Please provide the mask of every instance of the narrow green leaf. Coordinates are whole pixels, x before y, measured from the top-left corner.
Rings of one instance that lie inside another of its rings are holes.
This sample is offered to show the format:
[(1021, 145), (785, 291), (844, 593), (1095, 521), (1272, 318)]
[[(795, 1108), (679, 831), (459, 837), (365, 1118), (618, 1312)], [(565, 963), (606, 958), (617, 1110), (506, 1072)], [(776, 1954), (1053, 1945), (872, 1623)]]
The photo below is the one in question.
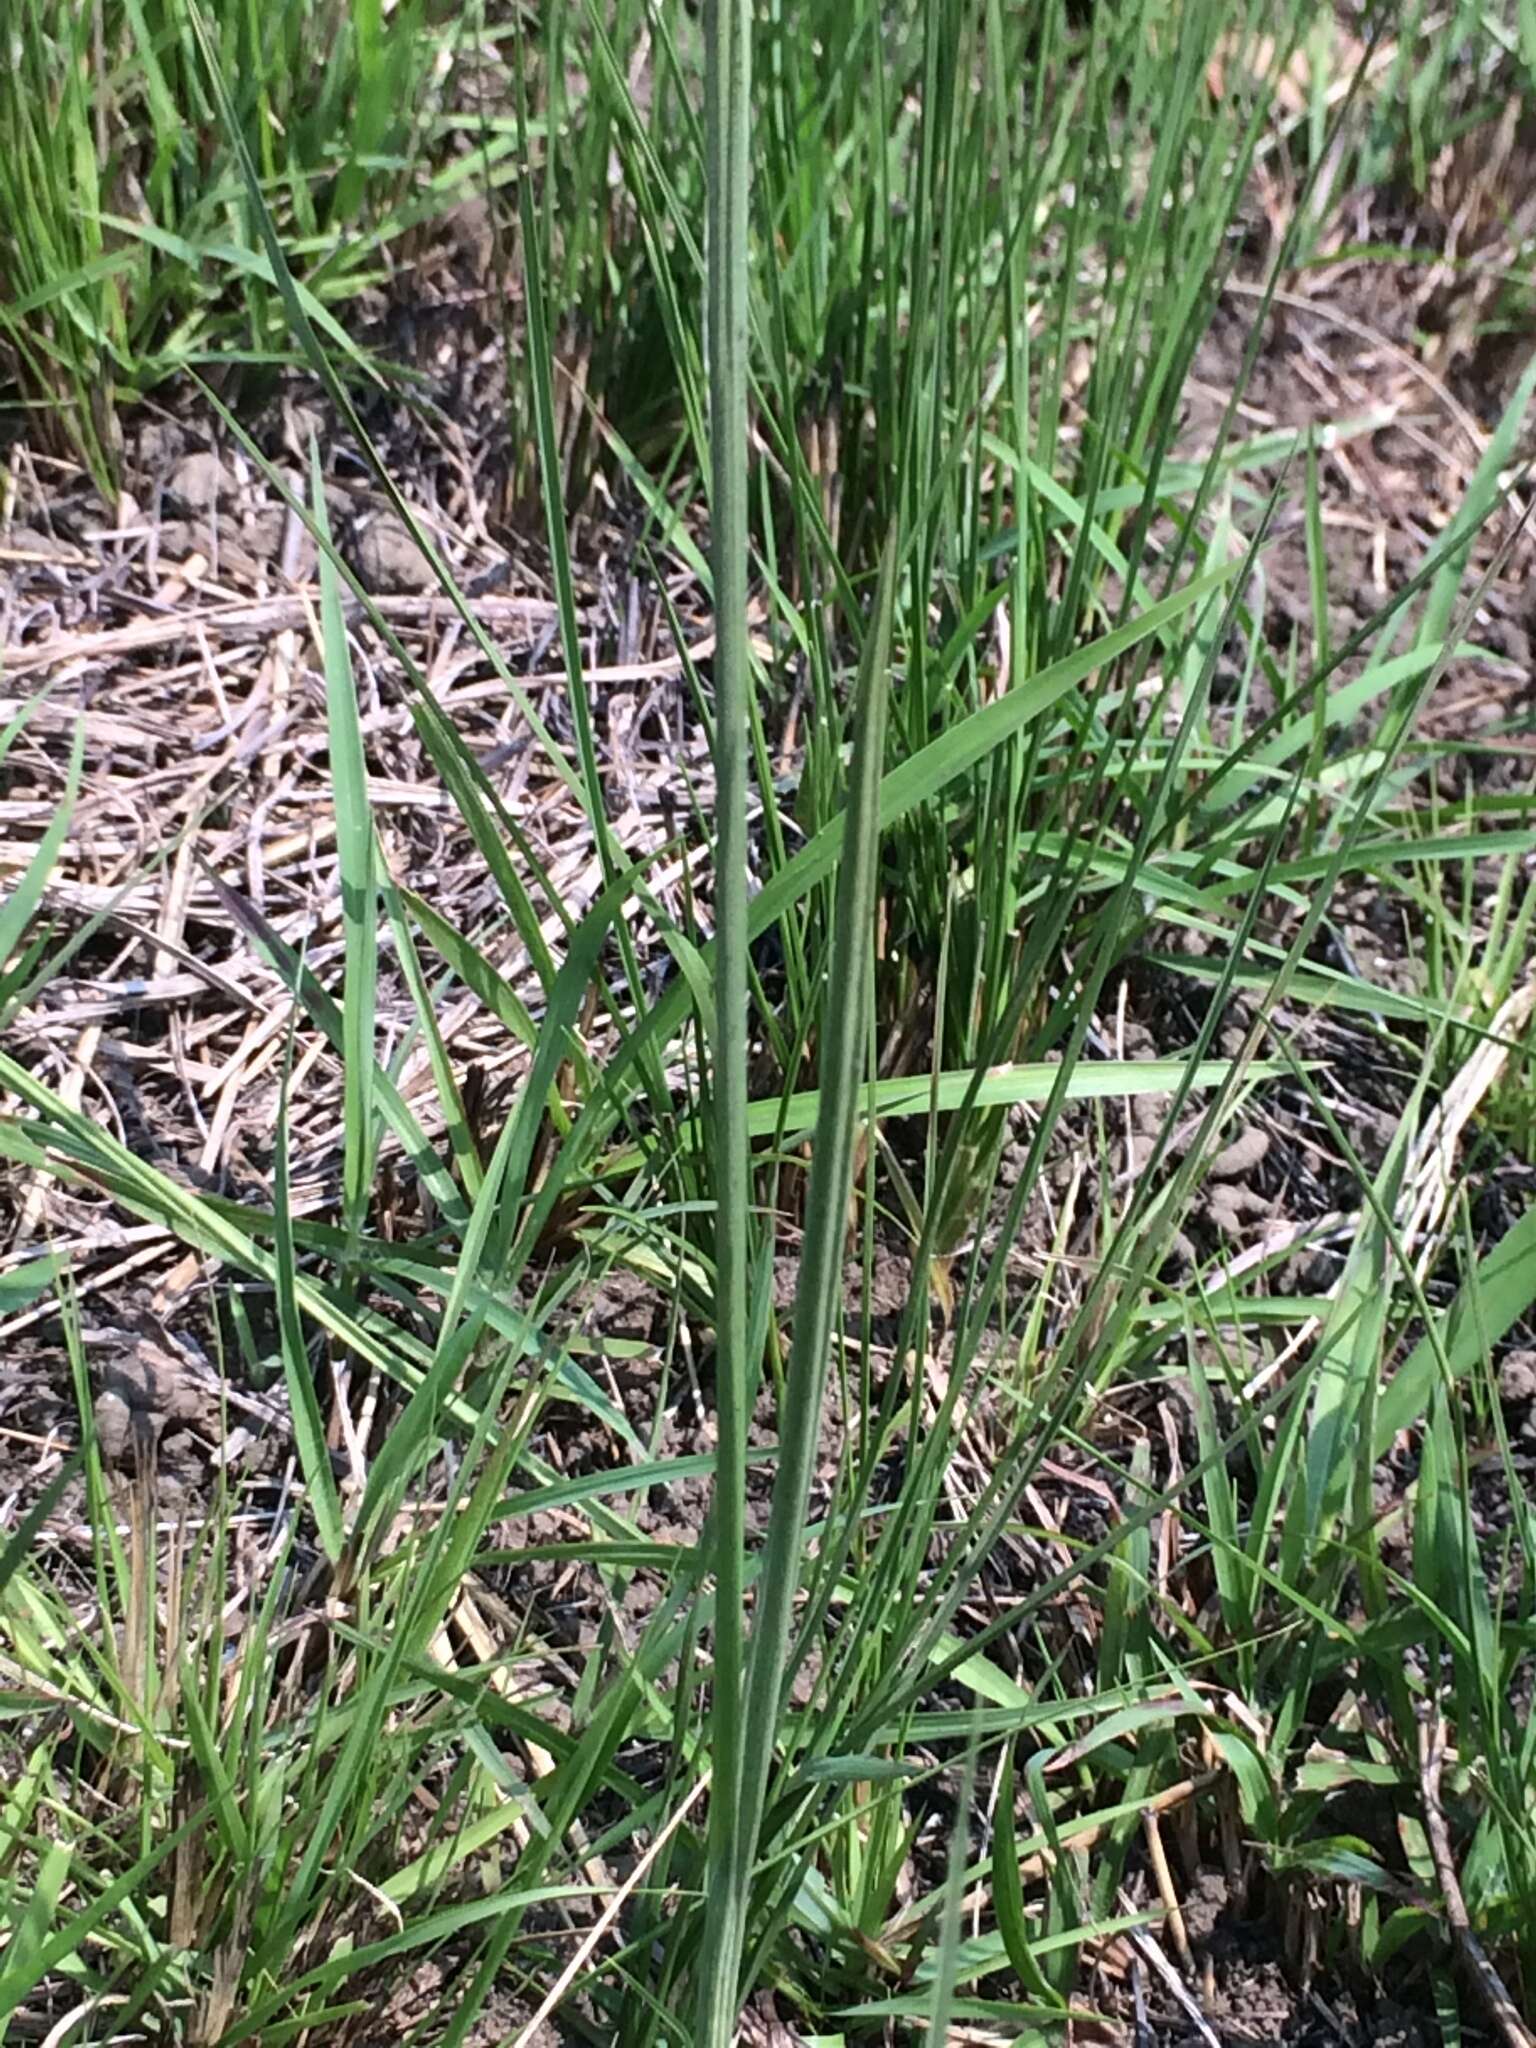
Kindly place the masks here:
[(750, 1352), (749, 1296), (752, 1256), (749, 1137), (747, 1130), (749, 919), (747, 888), (751, 665), (748, 641), (748, 255), (753, 11), (748, 0), (707, 0), (705, 15), (707, 271), (706, 349), (709, 377), (710, 556), (716, 621), (714, 755), (716, 789), (714, 1015), (715, 1360), (718, 1460), (713, 1509), (713, 1557), (716, 1592), (709, 1746), (713, 1777), (707, 1826), (704, 1936), (697, 1981), (698, 2048), (730, 2048), (735, 2041), (751, 1872), (761, 1798), (753, 1796), (749, 1717), (744, 1715), (746, 1475), (755, 1372)]
[(1032, 1951), (1020, 1877), (1021, 1862), (1014, 1811), (1015, 1785), (1012, 1741), (1004, 1746), (997, 1798), (992, 1863), (994, 1905), (1000, 1934), (1011, 1965), (1027, 1993), (1044, 2004), (1065, 2011), (1065, 2004), (1039, 1968)]
[[(343, 1009), (344, 1123), (343, 1214), (354, 1247), (362, 1231), (371, 1199), (375, 1150), (374, 1086), (377, 959), (377, 894), (373, 862), (375, 837), (367, 785), (367, 770), (340, 585), (328, 550), (320, 549), (319, 570), (330, 768), (336, 825), (344, 937), (345, 981)], [(322, 536), (330, 540), (324, 484), (317, 443), (311, 446), (312, 511)]]
[(44, 1254), (0, 1273), (0, 1314), (17, 1312), (27, 1307), (51, 1289), (66, 1269), (66, 1261), (61, 1254)]
[[(1486, 1356), (1486, 1347), (1500, 1340), (1536, 1299), (1536, 1207), (1532, 1207), (1512, 1226), (1469, 1275), (1441, 1323), (1440, 1344), (1453, 1377), (1464, 1378)], [(1419, 1342), (1382, 1391), (1377, 1405), (1373, 1455), (1376, 1461), (1386, 1456), (1395, 1437), (1427, 1412), (1431, 1392), (1441, 1377), (1436, 1344), (1427, 1336)]]
[(784, 1687), (794, 1678), (789, 1656), (791, 1617), (800, 1585), (807, 1501), (820, 1426), (827, 1367), (840, 1306), (844, 1241), (862, 1068), (866, 1055), (867, 996), (880, 842), (879, 795), (898, 558), (894, 534), (884, 551), (873, 624), (867, 635), (859, 675), (846, 836), (839, 871), (830, 983), (838, 998), (828, 1006), (823, 1071), (785, 1392), (779, 1419), (780, 1459), (775, 1475), (747, 1680), (745, 1766), (736, 1833), (734, 1881), (745, 1898), (751, 1880), (765, 1795), (779, 1730)]
[(65, 782), (65, 789), (57, 811), (47, 825), (30, 860), (0, 907), (0, 968), (4, 967), (18, 946), (40, 902), (58, 854), (69, 832), (83, 765), (85, 732), (83, 723), (76, 726)]
[(302, 1323), (297, 1294), (297, 1272), (291, 1214), (288, 1109), (294, 1035), (290, 1017), (280, 1084), (273, 1164), (273, 1186), (275, 1238), (275, 1281), (280, 1347), (295, 1442), (320, 1543), (333, 1566), (341, 1559), (345, 1540), (343, 1517)]

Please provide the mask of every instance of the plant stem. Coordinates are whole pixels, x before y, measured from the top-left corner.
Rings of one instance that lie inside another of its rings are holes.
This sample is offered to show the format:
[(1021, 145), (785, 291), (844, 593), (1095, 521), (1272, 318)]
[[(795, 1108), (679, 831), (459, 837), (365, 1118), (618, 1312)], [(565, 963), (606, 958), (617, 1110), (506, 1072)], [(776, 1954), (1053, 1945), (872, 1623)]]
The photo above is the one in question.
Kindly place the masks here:
[(748, 528), (747, 415), (750, 8), (746, 0), (710, 0), (706, 12), (707, 212), (707, 346), (710, 394), (711, 553), (716, 624), (714, 761), (716, 784), (715, 888), (718, 935), (715, 974), (714, 1088), (716, 1236), (716, 1375), (719, 1443), (716, 1487), (714, 1672), (710, 1730), (713, 1776), (707, 1843), (708, 1893), (697, 2034), (703, 2048), (728, 2048), (735, 2030), (746, 1889), (732, 1880), (741, 1849), (738, 1827), (744, 1753), (743, 1721), (745, 1486), (752, 1375), (748, 1355), (749, 1143), (747, 1126), (748, 1000), (747, 799), (750, 682), (746, 616)]

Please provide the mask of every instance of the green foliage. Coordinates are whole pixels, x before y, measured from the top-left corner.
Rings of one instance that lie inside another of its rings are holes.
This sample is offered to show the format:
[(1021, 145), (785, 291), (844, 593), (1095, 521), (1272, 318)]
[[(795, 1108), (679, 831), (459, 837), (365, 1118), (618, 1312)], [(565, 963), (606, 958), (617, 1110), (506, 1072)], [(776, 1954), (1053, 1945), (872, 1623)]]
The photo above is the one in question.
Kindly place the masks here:
[[(394, 502), (593, 833), (605, 884), (595, 909), (540, 928), (547, 883), (525, 834), (331, 545), (319, 476), (302, 516), (321, 550), (320, 639), (344, 892), (341, 960), (316, 967), (224, 884), (220, 896), (343, 1069), (342, 1183), (333, 1219), (293, 1219), (280, 1131), (270, 1207), (203, 1196), (133, 1153), (18, 1057), (0, 1054), (0, 1153), (18, 1169), (87, 1188), (271, 1294), (272, 1332), (229, 1326), (289, 1395), (296, 1511), (254, 1587), (237, 1581), (239, 1501), (222, 1491), (197, 1536), (174, 1546), (100, 1458), (69, 1279), (40, 1259), (0, 1278), (6, 1309), (59, 1287), (79, 1384), (95, 1620), (83, 1627), (32, 1544), (60, 1483), (0, 1549), (0, 1670), (43, 1734), (0, 1808), (0, 2005), (8, 2019), (47, 1987), (127, 2032), (152, 2004), (173, 2039), (358, 2039), (422, 1960), (452, 1967), (453, 1998), (417, 2038), (461, 2043), (504, 1983), (628, 2048), (726, 2043), (742, 1996), (771, 1988), (803, 2033), (853, 2040), (977, 2019), (1059, 2040), (1091, 1945), (1140, 1922), (1123, 1886), (1164, 1814), (1276, 1904), (1351, 1891), (1353, 1967), (1434, 1950), (1442, 1920), (1423, 1828), (1419, 1727), (1443, 1715), (1459, 1757), (1446, 1779), (1474, 1927), (1526, 1990), (1536, 1977), (1536, 1737), (1510, 1701), (1533, 1652), (1532, 1523), (1489, 1368), (1532, 1305), (1531, 1212), (1489, 1243), (1463, 1186), (1439, 1186), (1435, 1108), (1469, 1060), (1496, 1053), (1488, 1124), (1529, 1151), (1530, 792), (1444, 796), (1418, 714), (1475, 629), (1477, 584), (1533, 391), (1517, 388), (1456, 517), (1378, 614), (1345, 636), (1329, 613), (1321, 454), (1374, 431), (1370, 417), (1238, 438), (1241, 373), (1208, 444), (1189, 454), (1182, 410), (1259, 159), (1293, 136), (1279, 82), (1329, 42), (1316, 9), (1137, 4), (654, 9), (620, 0), (490, 33), (513, 66), (506, 108), (477, 129), (482, 179), (514, 178), (523, 327), (508, 399), (551, 558), (576, 741), (566, 759), (396, 492)], [(420, 122), (451, 37), (414, 8), (103, 9), (101, 70), (61, 11), (27, 0), (0, 117), (13, 122), (10, 342), (94, 462), (111, 459), (102, 373), (143, 382), (239, 333), (234, 355), (299, 353), (370, 460), (335, 310), (406, 222), (454, 190)], [(663, 929), (678, 974), (649, 1002), (626, 923), (633, 900), (667, 923), (610, 830), (575, 603), (568, 515), (599, 466), (713, 593), (720, 641), (700, 693), (716, 748), (713, 928)], [(404, 669), (418, 731), (536, 973), (531, 996), (380, 858), (341, 591), (347, 583)], [(1311, 1145), (1360, 1190), (1338, 1271), (1324, 1284), (1281, 1269), (1310, 1237), (1241, 1257), (1185, 1234), (1214, 1155), (1280, 1091)], [(618, 1262), (662, 1292), (719, 1418), (714, 1451), (662, 1455), (673, 1354), (628, 1409), (586, 1369), (568, 1295)], [(477, 1151), (441, 1017), (466, 989), (527, 1053), (521, 1093), (489, 1158)], [(1343, 880), (1368, 879), (1421, 933), (1420, 985), (1388, 988), (1319, 944)], [(538, 1606), (491, 1638), (476, 1618), (498, 1571), (538, 1564), (592, 1583), (602, 1623), (578, 1644), (550, 1642)], [(0, 1005), (56, 968), (45, 889), (63, 818), (0, 905)], [(1393, 1143), (1366, 1165), (1333, 1056), (1343, 1026), (1404, 1081)], [(380, 1058), (373, 986), (386, 944), (399, 956), (436, 1097), (431, 1119)], [(1132, 970), (1188, 995), (1186, 1041), (1127, 1058), (1107, 1019)], [(1269, 634), (1267, 552), (1285, 520), (1304, 535), (1312, 616), (1281, 646)], [(433, 1215), (417, 1239), (382, 1233), (372, 1169), (387, 1144), (417, 1173)], [(366, 1470), (327, 1405), (353, 1369), (397, 1403)], [(707, 1479), (715, 1507), (697, 1541), (647, 1528), (637, 1501)], [(605, 1459), (562, 1472), (537, 1447), (567, 1410), (606, 1430)], [(1503, 1469), (1513, 1521), (1496, 1557), (1469, 1504), (1476, 1459)], [(1358, 108), (1319, 86), (1303, 157), (1319, 180)], [(769, 750), (793, 683), (804, 710), (799, 787), (776, 791)], [(1061, 1527), (1042, 1513), (1045, 1462), (1068, 1456), (1089, 1512)], [(905, 1255), (906, 1301), (877, 1328), (875, 1253)], [(554, 393), (575, 362), (594, 401), (563, 446)], [(761, 889), (747, 899), (746, 800), (764, 798)], [(763, 594), (766, 659), (745, 635), (748, 589)], [(1382, 1502), (1383, 1462), (1413, 1454), (1411, 1482)], [(1317, 185), (1300, 192), (1289, 255), (1303, 254)], [(748, 1536), (756, 1480), (772, 1486), (765, 1541)], [(799, 1277), (790, 1318), (773, 1293), (786, 1247)], [(767, 983), (750, 948), (772, 933), (783, 968)]]
[[(8, 53), (0, 85), (0, 345), (9, 351), (38, 432), (74, 446), (104, 483), (115, 470), (118, 402), (181, 369), (218, 363), (251, 375), (291, 357), (287, 317), (259, 231), (260, 208), (275, 222), (310, 305), (350, 373), (362, 372), (367, 359), (331, 315), (377, 278), (392, 243), (455, 203), (454, 153), (436, 110), (450, 101), (461, 24), (438, 25), (423, 0), (288, 0), (260, 8), (229, 0), (103, 0), (95, 7), (20, 0), (7, 16)], [(226, 122), (198, 50), (198, 13), (215, 51), (234, 125)], [(243, 184), (236, 138), (258, 169), (259, 199)]]

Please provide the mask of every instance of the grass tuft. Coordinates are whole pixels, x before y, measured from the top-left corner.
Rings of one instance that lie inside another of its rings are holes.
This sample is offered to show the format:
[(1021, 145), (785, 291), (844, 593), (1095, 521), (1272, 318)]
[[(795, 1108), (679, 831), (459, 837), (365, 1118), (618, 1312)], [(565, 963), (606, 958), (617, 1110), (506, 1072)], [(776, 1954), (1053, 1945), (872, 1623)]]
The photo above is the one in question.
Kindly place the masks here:
[[(0, 1494), (0, 2033), (16, 2040), (473, 2044), (559, 2037), (678, 2048), (768, 2037), (846, 2044), (1221, 2029), (1250, 1992), (1192, 1907), (1214, 1896), (1274, 1974), (1321, 1986), (1346, 2038), (1380, 1986), (1452, 2038), (1489, 2025), (1517, 2045), (1536, 1982), (1536, 1587), (1527, 1464), (1536, 1389), (1530, 713), (1518, 694), (1533, 362), (1493, 369), (1529, 291), (1521, 167), (1532, 38), (1473, 6), (1372, 22), (1321, 6), (845, 4), (495, 8), (19, 0), (0, 97), (0, 345), (25, 427), (3, 506), (50, 485), (13, 529), (20, 695), (0, 713), (0, 1152), (10, 1168), (0, 1323), (47, 1428), (6, 1421)], [(162, 573), (131, 401), (155, 390), (207, 424), (315, 575), (235, 605), (236, 552)], [(154, 807), (202, 746), (128, 785), (122, 766), (158, 706), (178, 742), (206, 685), (227, 746), (185, 819)], [(239, 1181), (185, 1170), (184, 1104), (204, 1154), (265, 1062), (264, 1143)], [(498, 547), (546, 638), (502, 645), (449, 514)], [(419, 598), (370, 589), (352, 506), (396, 520)], [(305, 871), (267, 860), (264, 817), (302, 804)], [(105, 542), (68, 493), (71, 461), (115, 495)], [(483, 200), (490, 255), (470, 261), (448, 213)], [(410, 364), (389, 355), (404, 310), (430, 339)], [(465, 362), (501, 381), (475, 419)], [(121, 1068), (161, 1121), (130, 1124)]]

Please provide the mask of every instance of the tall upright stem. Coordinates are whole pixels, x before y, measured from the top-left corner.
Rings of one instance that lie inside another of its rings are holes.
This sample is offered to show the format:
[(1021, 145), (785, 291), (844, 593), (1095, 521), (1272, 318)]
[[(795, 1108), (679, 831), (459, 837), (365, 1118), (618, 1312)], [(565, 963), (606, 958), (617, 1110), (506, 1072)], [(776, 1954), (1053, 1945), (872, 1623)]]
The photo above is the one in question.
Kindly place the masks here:
[(710, 391), (711, 555), (715, 617), (716, 945), (713, 1085), (716, 1217), (716, 1375), (719, 1442), (715, 1499), (714, 1669), (710, 1740), (713, 1770), (707, 1848), (709, 1882), (697, 2037), (701, 2048), (730, 2048), (736, 2023), (746, 1904), (738, 1835), (744, 1752), (743, 1674), (746, 1462), (752, 1378), (748, 1349), (749, 1155), (747, 1124), (747, 795), (749, 731), (747, 428), (749, 104), (751, 14), (749, 0), (708, 0), (705, 19), (708, 175), (706, 336)]

